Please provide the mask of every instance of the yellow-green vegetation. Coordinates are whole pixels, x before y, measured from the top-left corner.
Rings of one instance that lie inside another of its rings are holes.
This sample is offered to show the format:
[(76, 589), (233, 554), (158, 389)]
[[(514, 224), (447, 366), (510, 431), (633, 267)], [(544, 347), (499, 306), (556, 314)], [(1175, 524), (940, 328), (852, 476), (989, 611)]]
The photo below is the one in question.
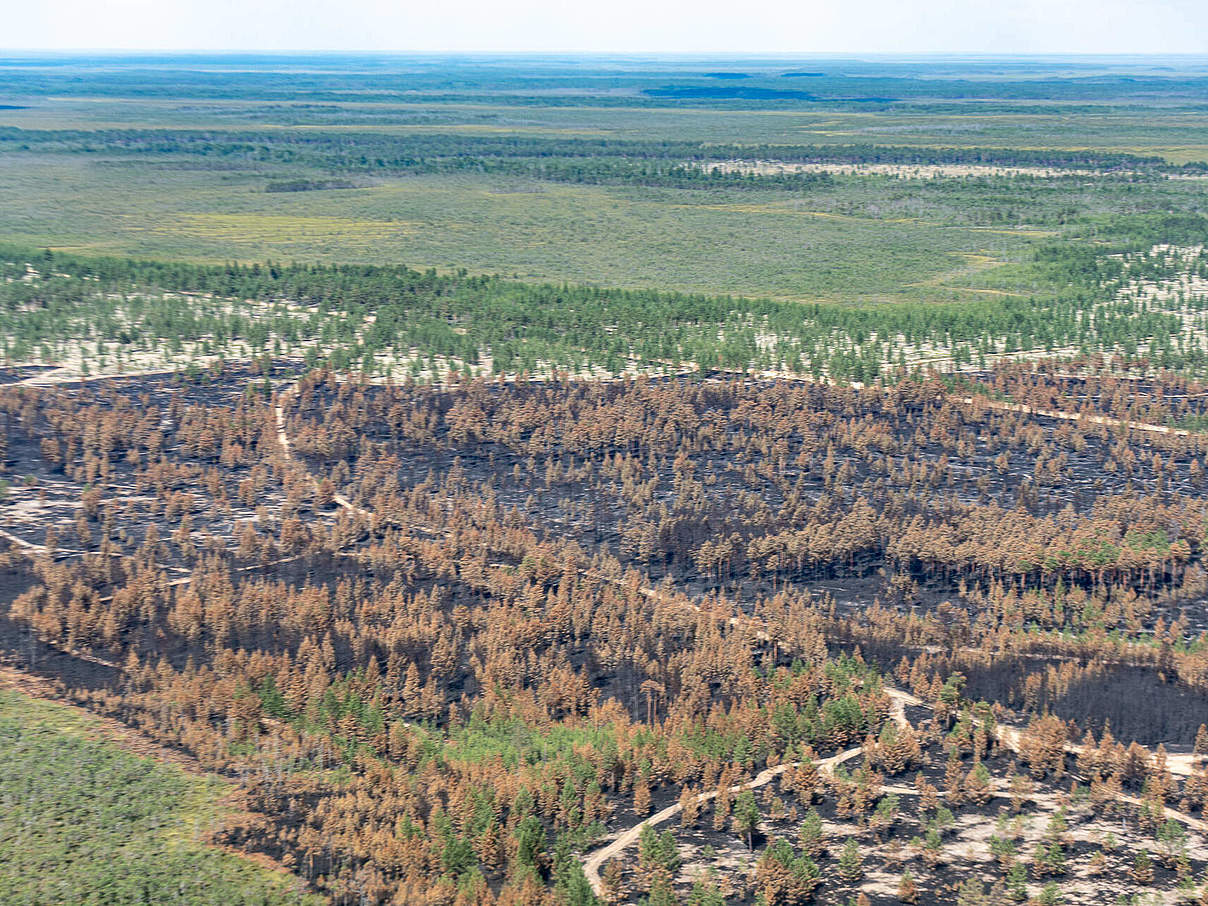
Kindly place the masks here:
[(21, 243), (103, 253), (210, 261), (316, 260), (406, 265), (599, 285), (777, 297), (805, 301), (955, 300), (969, 297), (969, 261), (978, 260), (978, 271), (1022, 258), (1035, 230), (996, 230), (897, 215), (892, 219), (819, 210), (815, 199), (552, 183), (506, 176), (432, 175), (377, 179), (365, 188), (267, 194), (259, 174), (169, 169), (91, 159), (13, 155), (0, 163), (0, 235)]
[(99, 736), (99, 722), (75, 709), (35, 699), (11, 690), (0, 690), (0, 897), (5, 906), (164, 904), (203, 906), (311, 904), (320, 900), (300, 892), (298, 879), (268, 869), (202, 842), (205, 833), (223, 818), (222, 798), (232, 789), (226, 780), (193, 776), (176, 767), (129, 754)]

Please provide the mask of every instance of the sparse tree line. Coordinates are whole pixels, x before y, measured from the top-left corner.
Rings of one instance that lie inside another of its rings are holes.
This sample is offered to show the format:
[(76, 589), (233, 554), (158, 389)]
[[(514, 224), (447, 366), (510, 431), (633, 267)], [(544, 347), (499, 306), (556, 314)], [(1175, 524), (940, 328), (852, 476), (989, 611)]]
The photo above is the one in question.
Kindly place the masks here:
[(1204, 274), (1206, 255), (1174, 256), (1152, 252), (1151, 234), (1177, 243), (1205, 230), (1202, 217), (1170, 216), (1137, 221), (1110, 245), (1065, 242), (1038, 247), (1033, 266), (1055, 293), (954, 304), (903, 304), (874, 308), (543, 284), (396, 267), (261, 264), (221, 266), (83, 257), (7, 247), (0, 256), (0, 319), (8, 362), (60, 361), (85, 342), (84, 366), (137, 369), (138, 356), (154, 353), (183, 367), (208, 357), (288, 356), (366, 374), (441, 380), (452, 369), (467, 375), (597, 371), (604, 374), (725, 370), (791, 373), (806, 377), (873, 382), (920, 370), (931, 357), (948, 358), (946, 368), (985, 365), (1002, 352), (1044, 349), (1085, 356), (1104, 353), (1163, 368), (1201, 374), (1207, 366), (1205, 297), (1179, 292), (1161, 300), (1137, 298), (1130, 286)]
[(406, 170), (417, 167), (451, 165), (459, 157), (474, 161), (499, 160), (580, 160), (586, 168), (593, 161), (725, 162), (735, 160), (768, 160), (807, 163), (934, 165), (938, 163), (1015, 167), (1166, 172), (1197, 171), (1202, 164), (1170, 165), (1162, 157), (1090, 150), (909, 146), (862, 144), (799, 145), (623, 139), (560, 138), (517, 136), (500, 137), (416, 132), (403, 137), (378, 133), (192, 130), (26, 130), (8, 127), (0, 130), (0, 149), (98, 153), (106, 151), (148, 154), (190, 154), (204, 156), (234, 156), (280, 163), (302, 163), (342, 169), (373, 168)]

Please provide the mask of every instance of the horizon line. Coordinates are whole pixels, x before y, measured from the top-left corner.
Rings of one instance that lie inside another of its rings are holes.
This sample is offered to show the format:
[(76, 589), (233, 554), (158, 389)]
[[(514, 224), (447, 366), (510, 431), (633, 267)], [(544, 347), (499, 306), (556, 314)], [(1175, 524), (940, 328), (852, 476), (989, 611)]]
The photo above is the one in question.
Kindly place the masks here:
[(642, 50), (458, 49), (282, 48), (240, 48), (168, 47), (146, 48), (94, 47), (48, 47), (12, 48), (0, 47), (0, 56), (17, 54), (56, 55), (90, 54), (99, 55), (250, 55), (283, 56), (299, 54), (320, 55), (434, 56), (563, 57), (683, 57), (713, 59), (768, 58), (832, 58), (871, 57), (891, 59), (945, 58), (1019, 59), (1060, 59), (1083, 58), (1149, 59), (1194, 58), (1208, 60), (1208, 51), (1141, 51), (1137, 52), (1105, 51), (997, 51), (972, 50), (866, 51), (854, 50), (832, 51), (720, 50)]

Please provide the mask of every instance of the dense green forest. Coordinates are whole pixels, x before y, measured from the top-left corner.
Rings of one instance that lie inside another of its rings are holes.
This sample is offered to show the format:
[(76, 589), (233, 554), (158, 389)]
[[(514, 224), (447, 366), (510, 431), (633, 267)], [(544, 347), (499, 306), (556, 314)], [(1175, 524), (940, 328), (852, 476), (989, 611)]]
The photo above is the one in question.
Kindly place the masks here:
[[(828, 172), (774, 172), (721, 168), (715, 164), (736, 161), (775, 161), (782, 164), (889, 165), (904, 167), (944, 164), (984, 167), (987, 171), (914, 189), (937, 202), (957, 194), (978, 207), (977, 197), (996, 192), (1020, 209), (1028, 208), (1025, 223), (1063, 223), (1074, 211), (1069, 197), (1089, 190), (1106, 198), (1127, 194), (1146, 194), (1167, 200), (1167, 207), (1196, 206), (1183, 185), (1165, 183), (1170, 177), (1202, 175), (1208, 163), (1167, 164), (1161, 157), (1085, 150), (965, 147), (935, 148), (883, 145), (782, 145), (600, 139), (467, 136), (436, 133), (396, 136), (359, 132), (343, 133), (165, 130), (34, 131), (0, 128), (0, 151), (95, 155), (114, 154), (168, 161), (266, 165), (309, 168), (337, 174), (398, 175), (468, 173), (594, 185), (629, 185), (685, 189), (812, 193), (835, 188), (836, 178)], [(356, 183), (320, 181), (324, 187), (352, 188)], [(992, 168), (1026, 168), (1024, 173), (995, 174)], [(878, 184), (893, 183), (892, 178), (864, 176)], [(1010, 219), (1000, 216), (983, 222), (1004, 222)]]

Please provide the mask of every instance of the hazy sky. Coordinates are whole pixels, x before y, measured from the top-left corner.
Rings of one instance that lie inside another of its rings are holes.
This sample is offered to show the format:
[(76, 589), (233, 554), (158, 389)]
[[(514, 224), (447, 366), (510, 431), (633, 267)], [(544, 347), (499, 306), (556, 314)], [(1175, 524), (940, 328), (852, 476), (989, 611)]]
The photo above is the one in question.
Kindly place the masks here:
[(372, 0), (17, 0), (5, 9), (0, 44), (5, 49), (290, 49), (463, 51), (738, 52), (1195, 53), (1208, 53), (1208, 0), (774, 0), (753, 3), (730, 0)]

